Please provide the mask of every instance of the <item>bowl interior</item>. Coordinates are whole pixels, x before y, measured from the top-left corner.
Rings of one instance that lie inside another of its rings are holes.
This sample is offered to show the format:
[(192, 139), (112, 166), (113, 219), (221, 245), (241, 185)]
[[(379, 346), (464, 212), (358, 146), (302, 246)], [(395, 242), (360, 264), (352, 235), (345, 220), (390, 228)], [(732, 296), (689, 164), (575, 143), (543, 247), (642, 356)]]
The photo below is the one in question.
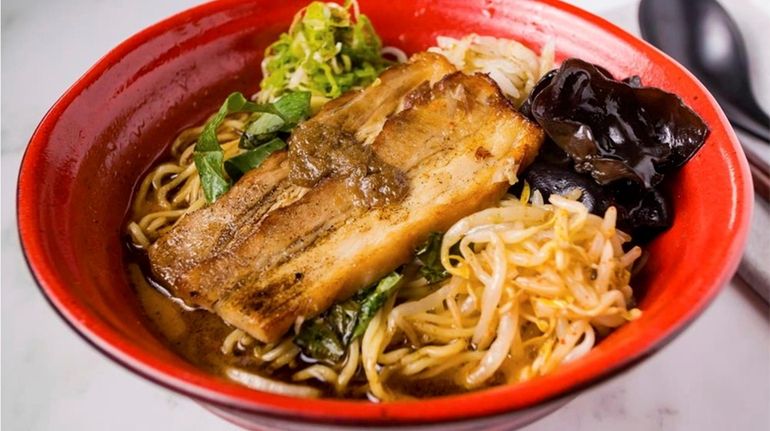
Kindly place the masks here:
[(22, 166), (19, 185), (19, 221), (22, 240), (30, 266), (48, 299), (72, 326), (100, 349), (128, 367), (160, 383), (206, 401), (277, 414), (288, 413), (318, 419), (419, 421), (469, 417), (529, 406), (588, 384), (652, 352), (685, 326), (706, 305), (735, 269), (744, 242), (751, 205), (745, 163), (733, 134), (713, 100), (689, 74), (660, 53), (604, 21), (569, 6), (548, 2), (471, 0), (416, 1), (404, 0), (361, 2), (385, 43), (413, 53), (432, 45), (437, 35), (461, 36), (469, 32), (514, 38), (537, 50), (550, 39), (556, 44), (557, 61), (574, 56), (600, 64), (619, 77), (638, 73), (644, 83), (678, 93), (712, 128), (705, 146), (672, 182), (671, 195), (676, 214), (673, 227), (649, 245), (650, 257), (645, 270), (634, 283), (642, 295), (642, 317), (614, 332), (582, 359), (538, 380), (467, 394), (424, 401), (425, 410), (408, 403), (376, 404), (330, 400), (303, 401), (252, 391), (202, 372), (170, 351), (150, 329), (124, 273), (123, 225), (132, 191), (138, 179), (164, 152), (179, 130), (202, 122), (232, 90), (251, 94), (258, 89), (262, 52), (291, 21), (291, 17), (306, 1), (217, 1), (183, 13), (138, 33), (105, 57), (68, 91), (45, 117), (32, 139)]

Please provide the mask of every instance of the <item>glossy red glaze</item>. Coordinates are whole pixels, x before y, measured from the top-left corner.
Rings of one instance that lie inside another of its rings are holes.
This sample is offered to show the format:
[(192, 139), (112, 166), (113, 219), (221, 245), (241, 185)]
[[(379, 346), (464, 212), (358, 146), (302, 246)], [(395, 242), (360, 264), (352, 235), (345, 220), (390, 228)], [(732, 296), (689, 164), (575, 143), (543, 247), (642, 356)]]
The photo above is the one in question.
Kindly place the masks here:
[(744, 245), (753, 200), (747, 165), (734, 134), (713, 98), (690, 74), (660, 52), (605, 21), (573, 7), (552, 1), (476, 0), (413, 1), (409, 0), (362, 1), (362, 8), (371, 18), (386, 43), (413, 52), (430, 46), (439, 34), (458, 36), (470, 32), (515, 38), (538, 50), (550, 38), (556, 43), (558, 60), (573, 56), (601, 64), (616, 75), (640, 74), (645, 83), (677, 93), (710, 124), (712, 132), (705, 146), (673, 182), (675, 225), (650, 246), (651, 257), (638, 285), (646, 292), (640, 305), (644, 316), (613, 333), (584, 358), (562, 367), (551, 375), (527, 382), (460, 395), (418, 401), (375, 404), (363, 401), (297, 399), (254, 391), (208, 374), (180, 359), (152, 334), (123, 272), (122, 225), (133, 187), (142, 173), (159, 157), (178, 131), (200, 122), (219, 106), (225, 95), (236, 89), (250, 94), (258, 88), (261, 52), (287, 25), (305, 1), (225, 0), (198, 6), (144, 30), (110, 52), (67, 91), (45, 117), (31, 139), (21, 169), (18, 194), (18, 216), (21, 239), (31, 270), (47, 298), (70, 325), (100, 350), (132, 370), (160, 384), (221, 408), (299, 421), (374, 423), (421, 423), (475, 418), (523, 409), (572, 393), (615, 373), (657, 350), (700, 314), (734, 272)]

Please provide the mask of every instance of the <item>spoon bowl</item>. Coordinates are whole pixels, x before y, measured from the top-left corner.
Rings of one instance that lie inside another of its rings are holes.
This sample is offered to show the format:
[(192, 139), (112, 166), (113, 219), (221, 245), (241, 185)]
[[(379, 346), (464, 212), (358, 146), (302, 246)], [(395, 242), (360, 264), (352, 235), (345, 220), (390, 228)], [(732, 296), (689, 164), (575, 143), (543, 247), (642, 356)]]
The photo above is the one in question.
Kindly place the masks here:
[(770, 119), (757, 102), (752, 92), (748, 71), (748, 57), (745, 43), (735, 22), (716, 0), (641, 0), (639, 8), (639, 22), (643, 38), (674, 58), (696, 75), (713, 94), (734, 126), (743, 130), (770, 144)]

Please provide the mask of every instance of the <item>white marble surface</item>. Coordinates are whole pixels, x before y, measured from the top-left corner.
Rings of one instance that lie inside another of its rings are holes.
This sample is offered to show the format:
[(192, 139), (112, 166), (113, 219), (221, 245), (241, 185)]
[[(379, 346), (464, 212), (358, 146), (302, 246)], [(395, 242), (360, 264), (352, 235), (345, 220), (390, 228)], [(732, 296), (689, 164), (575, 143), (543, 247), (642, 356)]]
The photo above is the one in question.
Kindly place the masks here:
[[(68, 86), (112, 46), (144, 27), (197, 2), (188, 0), (136, 0), (125, 2), (97, 0), (44, 1), (10, 0), (2, 3), (2, 428), (8, 430), (227, 430), (235, 428), (208, 413), (193, 402), (139, 378), (101, 356), (70, 331), (44, 301), (30, 277), (19, 249), (14, 206), (17, 170), (26, 142), (42, 115)], [(566, 407), (529, 427), (527, 431), (558, 430), (770, 430), (770, 319), (767, 306), (738, 281), (732, 281), (702, 317), (662, 351), (629, 372), (584, 393)], [(770, 58), (765, 37), (770, 20), (770, 4), (764, 0), (752, 0), (727, 4), (741, 26), (752, 49), (753, 70), (758, 94), (767, 109), (770, 98)], [(574, 2), (605, 17), (636, 33), (635, 0)]]

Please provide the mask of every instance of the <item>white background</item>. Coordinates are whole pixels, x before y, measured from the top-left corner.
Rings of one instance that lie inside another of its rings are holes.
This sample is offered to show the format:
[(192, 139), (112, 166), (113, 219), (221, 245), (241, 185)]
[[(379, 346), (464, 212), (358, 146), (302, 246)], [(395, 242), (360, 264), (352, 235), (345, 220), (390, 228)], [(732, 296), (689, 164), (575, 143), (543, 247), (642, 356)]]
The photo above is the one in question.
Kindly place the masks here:
[[(44, 113), (70, 84), (112, 47), (140, 29), (198, 2), (187, 0), (151, 0), (109, 1), (101, 0), (37, 1), (13, 0), (2, 2), (2, 427), (6, 430), (229, 430), (235, 428), (207, 412), (193, 402), (139, 378), (101, 356), (68, 329), (44, 301), (30, 277), (19, 250), (14, 207), (17, 170), (26, 142)], [(736, 280), (729, 284), (705, 314), (665, 349), (627, 373), (585, 392), (563, 409), (524, 429), (528, 431), (555, 430), (770, 430), (770, 318), (767, 305)], [(740, 25), (749, 44), (755, 88), (766, 110), (770, 101), (770, 53), (768, 49), (770, 22), (770, 1), (748, 0), (726, 4)], [(638, 34), (635, 0), (574, 2)]]

